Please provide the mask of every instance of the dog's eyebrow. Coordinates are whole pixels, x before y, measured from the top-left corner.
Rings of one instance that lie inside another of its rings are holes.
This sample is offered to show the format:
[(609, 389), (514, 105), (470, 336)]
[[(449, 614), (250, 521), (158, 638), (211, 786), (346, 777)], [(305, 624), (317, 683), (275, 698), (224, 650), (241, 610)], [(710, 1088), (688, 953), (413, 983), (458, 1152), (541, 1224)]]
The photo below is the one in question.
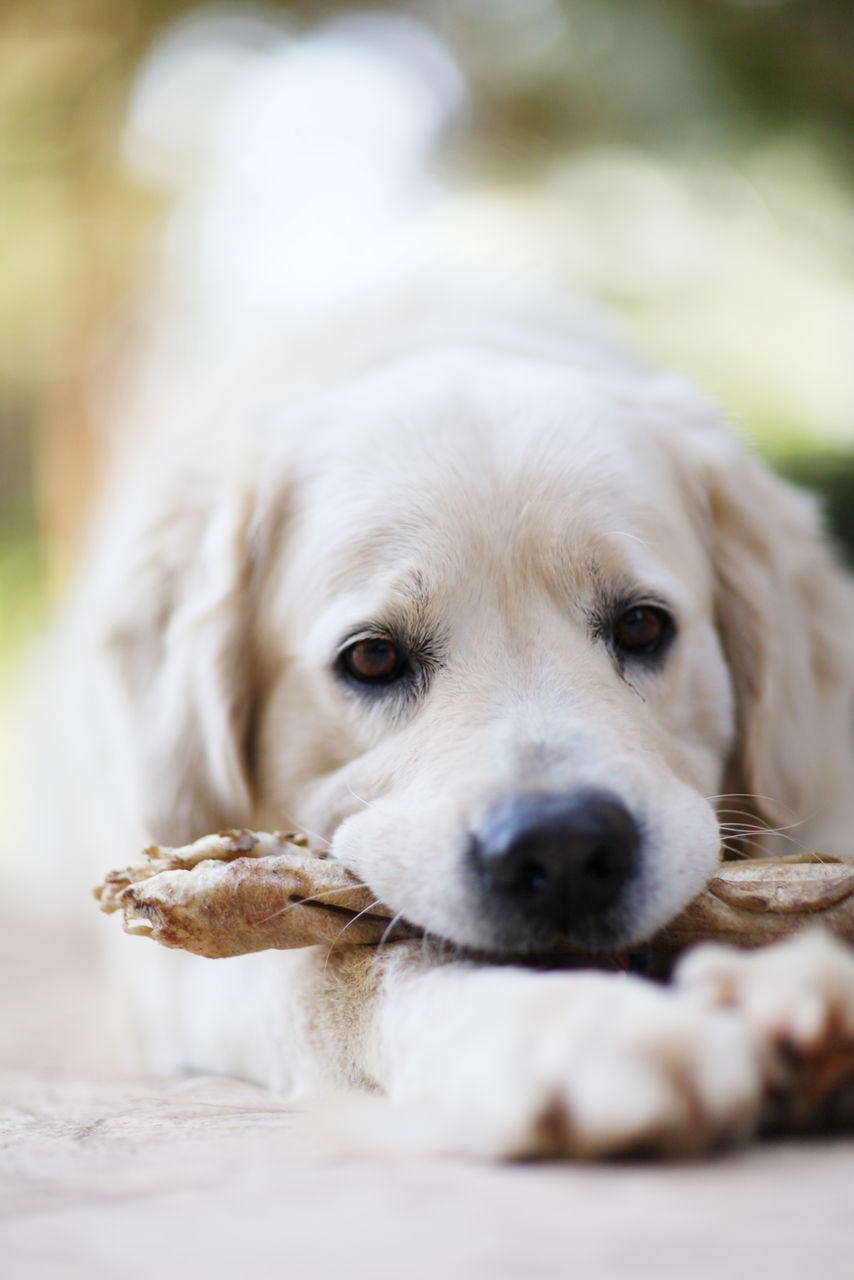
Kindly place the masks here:
[(435, 603), (424, 575), (419, 569), (411, 569), (401, 574), (400, 578), (391, 585), (385, 608), (380, 610), (373, 625), (386, 629), (399, 638), (411, 652), (418, 654), (423, 661), (429, 659), (433, 664), (441, 663), (447, 640), (441, 621), (435, 614)]
[(403, 601), (414, 609), (420, 614), (426, 611), (429, 605), (430, 599), (425, 580), (421, 570), (415, 569), (395, 585), (395, 592)]
[(420, 570), (414, 569), (394, 584), (389, 601), (392, 626), (412, 649), (427, 652), (435, 652), (439, 639), (433, 601), (426, 580)]

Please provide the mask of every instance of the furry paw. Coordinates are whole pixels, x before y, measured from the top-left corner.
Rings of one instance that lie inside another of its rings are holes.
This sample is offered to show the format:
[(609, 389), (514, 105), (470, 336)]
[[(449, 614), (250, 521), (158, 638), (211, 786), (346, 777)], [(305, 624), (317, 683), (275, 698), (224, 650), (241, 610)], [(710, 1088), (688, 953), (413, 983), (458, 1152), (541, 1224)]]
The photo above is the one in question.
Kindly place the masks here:
[(676, 988), (698, 1000), (702, 1008), (737, 1011), (754, 1042), (765, 1085), (764, 1127), (769, 1130), (835, 1127), (854, 1122), (854, 950), (816, 929), (752, 953), (717, 945), (701, 946), (688, 953), (676, 970)]
[[(728, 1010), (708, 1009), (669, 990), (626, 975), (605, 974), (545, 975), (496, 970), (464, 975), (460, 983), (444, 983), (443, 1007), (471, 1010), (447, 1043), (437, 1037), (427, 1055), (406, 1053), (389, 1092), (398, 1102), (425, 1106), (438, 1145), (490, 1157), (566, 1156), (592, 1158), (641, 1153), (690, 1153), (745, 1138), (754, 1132), (761, 1116), (762, 1080), (753, 1045), (739, 1017)], [(442, 1024), (438, 1002), (428, 1025), (436, 1031)]]
[(750, 1135), (758, 1123), (762, 1083), (743, 1027), (727, 1013), (698, 1011), (657, 988), (632, 986), (622, 990), (603, 990), (585, 1026), (583, 1016), (573, 1030), (562, 1068), (554, 1061), (550, 1096), (532, 1131), (536, 1143), (548, 1153), (593, 1157), (643, 1153), (686, 1154), (734, 1142)]

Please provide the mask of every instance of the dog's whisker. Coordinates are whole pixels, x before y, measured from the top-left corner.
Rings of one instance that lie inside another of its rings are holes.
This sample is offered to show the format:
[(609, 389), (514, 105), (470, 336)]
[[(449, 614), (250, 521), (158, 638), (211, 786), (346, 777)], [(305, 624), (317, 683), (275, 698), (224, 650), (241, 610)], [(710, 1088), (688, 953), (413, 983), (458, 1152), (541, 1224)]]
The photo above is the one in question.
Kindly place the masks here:
[(332, 845), (331, 839), (309, 829), (303, 828), (304, 834), (312, 841), (321, 847), (324, 853), (328, 853)]
[(719, 830), (730, 835), (766, 835), (775, 834), (775, 832), (767, 827), (763, 826), (755, 826), (748, 823), (735, 822), (729, 822), (719, 823)]
[(752, 855), (746, 850), (756, 850), (756, 856), (762, 857), (767, 855), (767, 847), (765, 839), (768, 833), (764, 831), (749, 831), (735, 830), (730, 832), (723, 833), (721, 837), (721, 846), (732, 859), (746, 859)]
[(389, 923), (383, 932), (377, 945), (378, 952), (387, 944), (389, 937), (395, 926), (403, 917), (403, 911), (399, 911), (390, 919)]
[(746, 817), (751, 821), (763, 825), (768, 825), (767, 821), (754, 811), (749, 809), (731, 808), (719, 808), (715, 811), (717, 816), (726, 815), (732, 815)]
[(744, 825), (767, 831), (773, 831), (778, 830), (771, 823), (753, 811), (733, 808), (725, 808), (716, 811), (716, 816), (719, 820), (719, 825), (723, 825), (720, 820), (733, 819), (732, 825), (740, 825), (739, 819), (744, 820)]
[(748, 819), (751, 826), (773, 834), (781, 834), (805, 825), (807, 818), (798, 819), (787, 824), (773, 824), (752, 811), (730, 808), (717, 810), (717, 816), (731, 815), (736, 817), (740, 816)]
[(739, 836), (733, 836), (722, 840), (721, 845), (729, 856), (729, 860), (748, 860), (750, 855), (746, 850), (758, 850), (760, 854), (765, 850), (761, 841)]
[(376, 898), (360, 911), (354, 914), (350, 920), (344, 925), (335, 941), (332, 945), (336, 945), (341, 936), (356, 920), (369, 913), (381, 905), (381, 898)]
[(346, 922), (338, 934), (329, 945), (324, 965), (324, 977), (326, 976), (329, 960), (332, 950), (337, 946), (341, 945), (341, 939), (346, 930), (360, 918), (379, 906), (381, 900), (377, 898), (360, 911), (352, 916), (352, 918)]
[(731, 792), (705, 796), (704, 799), (709, 802), (721, 800), (734, 799), (740, 800), (744, 799), (761, 801), (776, 805), (781, 803), (778, 797), (772, 797), (760, 793), (750, 792), (745, 792), (739, 793)]
[[(784, 804), (779, 798), (756, 793), (723, 793), (718, 795), (705, 796), (704, 799), (709, 803), (717, 806), (718, 802), (732, 800), (754, 802), (758, 807), (764, 803), (772, 806), (776, 809), (789, 809), (789, 813), (793, 812), (790, 807)], [(765, 821), (759, 812), (752, 810), (752, 815), (756, 821)]]
[(733, 842), (764, 850), (763, 839), (769, 837), (776, 837), (787, 842), (797, 850), (803, 852), (809, 851), (807, 845), (788, 832), (802, 823), (792, 823), (789, 827), (777, 827), (763, 823), (720, 822), (721, 843), (733, 854), (738, 852), (734, 847)]
[(753, 826), (749, 824), (740, 822), (719, 823), (719, 831), (724, 834), (737, 837), (744, 836), (769, 836), (779, 834), (772, 829), (760, 826)]
[[(286, 903), (280, 908), (255, 922), (258, 925), (263, 925), (299, 907), (314, 904), (321, 906), (325, 904), (328, 898), (336, 894), (351, 892), (358, 889), (369, 890), (370, 886), (362, 881), (356, 883), (324, 890), (320, 893), (313, 895), (299, 898), (294, 901)], [(378, 905), (378, 901), (363, 910), (369, 910)]]
[[(789, 833), (803, 826), (803, 820), (786, 825), (780, 826), (774, 826), (770, 824), (757, 825), (752, 827), (747, 824), (743, 825), (745, 830), (753, 831), (759, 833), (778, 836), (793, 843), (800, 844), (796, 837)], [(737, 826), (742, 824), (732, 824), (730, 825)]]
[(752, 836), (747, 833), (730, 833), (722, 838), (721, 843), (729, 853), (744, 857), (743, 849), (748, 847), (758, 852), (758, 856), (764, 855), (767, 851), (767, 846), (761, 837)]
[(355, 792), (351, 786), (347, 785), (347, 790), (350, 795), (367, 809), (373, 807), (374, 802), (366, 800), (366, 799)]

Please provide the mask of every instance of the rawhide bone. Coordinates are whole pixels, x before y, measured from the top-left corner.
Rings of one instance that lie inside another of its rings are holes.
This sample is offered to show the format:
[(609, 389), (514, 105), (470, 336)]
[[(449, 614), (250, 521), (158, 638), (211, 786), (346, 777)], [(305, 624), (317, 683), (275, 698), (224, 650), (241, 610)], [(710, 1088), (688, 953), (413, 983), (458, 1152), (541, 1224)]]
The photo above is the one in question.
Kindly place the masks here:
[(210, 958), (229, 957), (267, 949), (286, 949), (321, 944), (376, 944), (385, 939), (411, 936), (412, 931), (392, 921), (392, 913), (339, 862), (308, 852), (306, 838), (295, 834), (226, 831), (177, 849), (152, 846), (146, 850), (147, 864), (111, 872), (93, 892), (105, 912), (123, 911), (125, 932), (151, 937), (167, 947), (183, 949)]
[[(149, 847), (145, 865), (112, 872), (94, 892), (105, 912), (123, 911), (125, 931), (151, 937), (162, 944), (212, 958), (320, 944), (370, 944), (411, 936), (417, 932), (400, 920), (336, 860), (310, 853), (304, 836), (234, 831), (209, 836), (181, 849)], [(819, 854), (806, 854), (780, 859), (762, 859), (725, 863), (684, 911), (644, 945), (644, 949), (667, 956), (699, 941), (725, 941), (750, 948), (780, 939), (811, 923), (825, 926), (838, 936), (854, 943), (854, 864)]]

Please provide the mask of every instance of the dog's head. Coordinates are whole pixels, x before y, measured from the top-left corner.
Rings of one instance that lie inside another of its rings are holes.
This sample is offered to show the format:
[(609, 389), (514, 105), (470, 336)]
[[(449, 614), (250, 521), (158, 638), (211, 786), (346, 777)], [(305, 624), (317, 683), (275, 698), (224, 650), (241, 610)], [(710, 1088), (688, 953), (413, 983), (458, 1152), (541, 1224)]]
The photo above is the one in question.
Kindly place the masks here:
[(674, 382), (586, 370), (463, 347), (414, 356), (264, 421), (238, 469), (220, 468), (218, 483), (183, 471), (166, 486), (126, 568), (127, 594), (112, 603), (109, 649), (126, 733), (135, 753), (139, 795), (155, 837), (176, 843), (228, 824), (301, 828), (345, 863), (409, 921), (465, 946), (514, 954), (627, 944), (648, 936), (683, 907), (714, 871), (721, 846), (718, 809), (789, 824), (830, 805), (850, 758), (851, 670), (847, 592), (820, 539), (814, 506), (750, 459), (691, 390)]

